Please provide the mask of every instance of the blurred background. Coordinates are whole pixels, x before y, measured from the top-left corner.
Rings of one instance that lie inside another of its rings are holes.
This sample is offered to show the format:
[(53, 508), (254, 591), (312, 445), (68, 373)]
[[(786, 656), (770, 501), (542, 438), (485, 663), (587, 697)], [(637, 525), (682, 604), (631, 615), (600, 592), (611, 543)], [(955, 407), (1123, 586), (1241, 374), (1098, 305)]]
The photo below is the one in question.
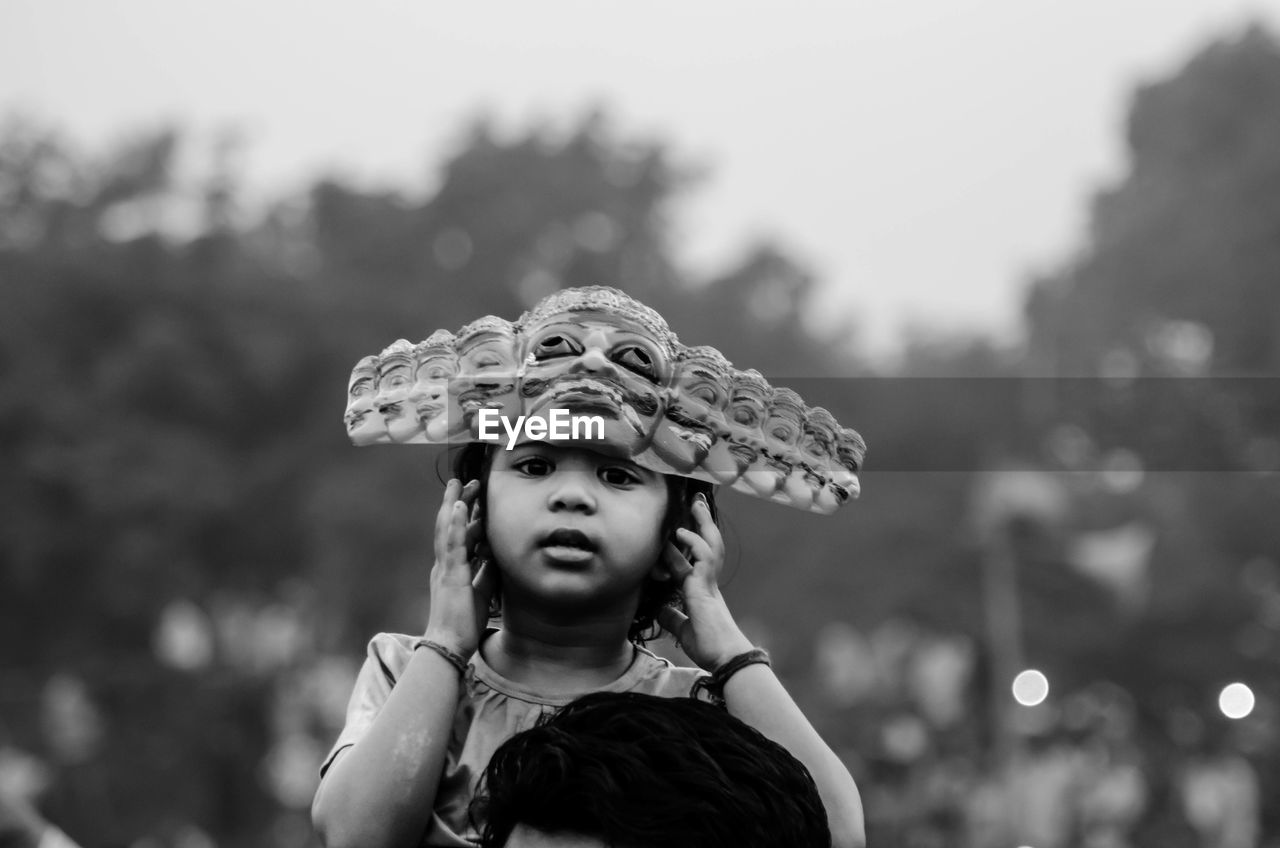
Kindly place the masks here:
[(614, 284), (662, 311), (685, 342), (713, 345), (859, 429), (870, 444), (861, 499), (832, 519), (725, 494), (729, 603), (861, 785), (873, 846), (1280, 846), (1280, 108), (1280, 8), (1223, 2), (909, 5), (660, 3), (625, 11), (569, 0), (442, 10), (380, 3), (51, 2), (0, 5), (0, 798), (37, 808), (85, 846), (312, 846), (308, 807), (368, 639), (379, 630), (420, 632), (425, 614), (430, 522), (446, 471), (440, 448), (351, 448), (340, 423), (349, 371), (359, 356), (491, 313), (511, 318), (559, 285)]

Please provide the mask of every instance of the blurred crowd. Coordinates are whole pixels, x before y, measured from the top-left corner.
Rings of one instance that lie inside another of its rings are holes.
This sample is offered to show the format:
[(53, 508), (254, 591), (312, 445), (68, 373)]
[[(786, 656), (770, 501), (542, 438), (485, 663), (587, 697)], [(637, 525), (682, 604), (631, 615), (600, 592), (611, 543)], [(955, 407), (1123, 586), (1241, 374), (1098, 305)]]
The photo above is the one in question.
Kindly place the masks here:
[[(819, 647), (816, 682), (833, 706), (846, 702), (829, 720), (854, 723), (848, 757), (865, 795), (870, 845), (991, 847), (1022, 844), (1039, 848), (1154, 846), (1263, 846), (1262, 833), (1261, 776), (1253, 760), (1265, 761), (1275, 742), (1275, 719), (1253, 716), (1237, 727), (1225, 716), (1171, 710), (1163, 727), (1144, 727), (1134, 695), (1114, 683), (1099, 681), (1033, 705), (1018, 704), (1007, 690), (1012, 731), (1005, 751), (991, 739), (987, 700), (974, 686), (979, 675), (976, 647), (966, 636), (938, 634), (901, 621), (890, 621), (864, 639), (845, 625), (829, 626)], [(864, 661), (855, 668), (877, 670), (860, 690), (850, 686), (851, 672), (834, 673), (833, 656), (856, 654)]]
[[(1269, 791), (1275, 788), (1273, 752), (1278, 731), (1274, 706), (1237, 721), (1175, 708), (1158, 728), (1144, 727), (1133, 695), (1114, 683), (1099, 681), (1032, 706), (1014, 705), (1009, 750), (993, 743), (978, 646), (967, 634), (943, 633), (907, 620), (890, 619), (866, 635), (844, 622), (828, 623), (808, 647), (785, 642), (783, 672), (857, 778), (865, 800), (869, 843), (907, 848), (1033, 846), (1037, 848), (1122, 848), (1151, 845), (1194, 848), (1263, 848), (1280, 842), (1263, 839), (1263, 767)], [(263, 683), (265, 722), (259, 741), (239, 740), (252, 767), (236, 778), (256, 783), (266, 829), (253, 844), (315, 845), (308, 816), (321, 762), (341, 726), (360, 657), (353, 652), (324, 656), (313, 651), (315, 620), (300, 587), (288, 604), (224, 604), (207, 613), (187, 601), (171, 604), (155, 625), (154, 658), (180, 676), (175, 681), (205, 698), (222, 662)], [(0, 845), (27, 845), (11, 833), (30, 833), (35, 808), (67, 822), (84, 846), (96, 845), (118, 815), (107, 780), (109, 751), (101, 708), (82, 680), (66, 672), (49, 678), (39, 695), (40, 753), (20, 747), (10, 737), (0, 749), (0, 794), (10, 812), (0, 817)], [(129, 841), (136, 848), (210, 848), (221, 841), (185, 812), (215, 813), (226, 788), (202, 784), (151, 835)], [(181, 771), (217, 770), (218, 754), (195, 748), (171, 753)], [(773, 642), (766, 625), (750, 624), (767, 645)], [(679, 654), (665, 638), (654, 647), (674, 658)]]

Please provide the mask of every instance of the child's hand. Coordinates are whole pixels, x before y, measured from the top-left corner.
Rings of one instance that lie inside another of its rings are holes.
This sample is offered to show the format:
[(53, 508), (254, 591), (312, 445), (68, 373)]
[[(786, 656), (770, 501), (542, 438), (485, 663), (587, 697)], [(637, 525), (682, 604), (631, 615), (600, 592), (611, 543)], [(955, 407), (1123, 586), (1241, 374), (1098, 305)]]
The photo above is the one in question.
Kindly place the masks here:
[(479, 516), (478, 481), (472, 480), (463, 487), (456, 478), (448, 482), (436, 519), (434, 539), (435, 562), (430, 576), (430, 609), (425, 636), (468, 658), (476, 651), (488, 617), (489, 601), (494, 589), (496, 571), (489, 561), (475, 558), (475, 551), (483, 531)]
[(685, 653), (704, 670), (712, 671), (729, 659), (754, 647), (734, 622), (717, 583), (724, 556), (723, 539), (712, 517), (704, 496), (698, 494), (692, 510), (698, 532), (682, 528), (676, 530), (677, 539), (691, 551), (687, 558), (674, 544), (667, 543), (665, 557), (670, 572), (681, 586), (687, 615), (669, 606), (660, 611), (657, 621), (672, 635)]

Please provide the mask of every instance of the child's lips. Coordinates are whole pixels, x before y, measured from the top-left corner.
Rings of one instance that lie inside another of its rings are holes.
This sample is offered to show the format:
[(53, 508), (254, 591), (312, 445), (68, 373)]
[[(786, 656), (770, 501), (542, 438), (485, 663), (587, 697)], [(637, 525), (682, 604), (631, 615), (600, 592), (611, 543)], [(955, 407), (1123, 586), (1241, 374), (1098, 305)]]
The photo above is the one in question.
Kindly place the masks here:
[(578, 549), (593, 553), (598, 549), (598, 545), (583, 531), (570, 528), (561, 527), (553, 530), (543, 536), (539, 541), (539, 545), (544, 548), (555, 547), (561, 547)]
[(585, 532), (569, 528), (556, 528), (542, 537), (539, 542), (539, 549), (551, 560), (564, 563), (580, 563), (588, 561), (594, 557), (599, 547)]
[(575, 564), (588, 562), (595, 556), (594, 552), (583, 548), (558, 545), (544, 546), (540, 549), (546, 557), (554, 562)]

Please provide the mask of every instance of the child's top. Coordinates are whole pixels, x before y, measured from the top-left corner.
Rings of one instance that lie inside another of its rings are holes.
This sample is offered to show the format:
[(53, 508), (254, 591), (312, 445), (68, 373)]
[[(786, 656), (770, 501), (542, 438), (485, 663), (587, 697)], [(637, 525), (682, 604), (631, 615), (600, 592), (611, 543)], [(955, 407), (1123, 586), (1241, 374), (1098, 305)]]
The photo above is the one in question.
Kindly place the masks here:
[[(476, 791), (476, 783), (497, 747), (515, 734), (534, 726), (544, 714), (555, 711), (586, 692), (554, 697), (541, 696), (499, 675), (484, 660), (481, 651), (474, 652), (462, 687), (434, 809), (422, 846), (456, 848), (474, 848), (479, 838), (468, 819), (468, 807)], [(414, 636), (380, 633), (370, 641), (366, 658), (349, 701), (344, 729), (321, 766), (321, 777), (341, 750), (358, 742), (368, 730), (412, 656)], [(690, 697), (694, 683), (706, 673), (696, 668), (679, 667), (636, 645), (631, 665), (618, 679), (594, 691), (643, 693), (666, 697)]]

